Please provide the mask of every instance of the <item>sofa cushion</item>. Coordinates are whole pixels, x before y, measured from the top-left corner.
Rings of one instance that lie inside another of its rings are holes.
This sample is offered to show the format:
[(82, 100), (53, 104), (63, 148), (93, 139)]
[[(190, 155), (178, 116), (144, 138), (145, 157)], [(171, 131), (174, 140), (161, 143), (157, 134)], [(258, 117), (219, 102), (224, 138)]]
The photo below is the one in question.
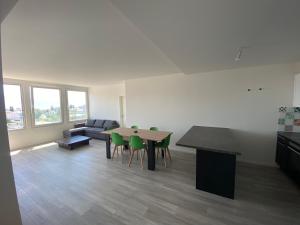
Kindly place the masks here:
[(105, 130), (112, 129), (120, 127), (119, 126), (118, 122), (113, 120), (108, 120), (104, 123), (103, 127)]
[(75, 132), (87, 129), (87, 127), (80, 127), (78, 128), (73, 128), (68, 131), (72, 132)]
[(86, 127), (93, 127), (95, 122), (95, 120), (89, 119), (88, 119), (85, 124)]
[(103, 128), (103, 123), (104, 125), (105, 120), (96, 120), (95, 124), (94, 122), (94, 127), (99, 128)]
[(113, 125), (113, 122), (115, 121), (110, 120), (106, 120), (104, 124), (103, 123), (103, 128), (107, 130), (107, 129), (111, 129)]
[(87, 128), (85, 129), (86, 133), (100, 133), (105, 130), (104, 129), (104, 128)]

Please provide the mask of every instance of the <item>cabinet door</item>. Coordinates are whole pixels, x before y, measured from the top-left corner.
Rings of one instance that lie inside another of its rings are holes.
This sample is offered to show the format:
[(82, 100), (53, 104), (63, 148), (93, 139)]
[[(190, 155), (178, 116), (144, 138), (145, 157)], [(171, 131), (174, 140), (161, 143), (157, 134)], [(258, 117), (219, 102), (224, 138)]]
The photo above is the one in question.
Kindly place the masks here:
[(289, 154), (287, 153), (289, 153), (286, 147), (286, 145), (280, 142), (277, 142), (277, 148), (276, 161), (279, 165), (281, 169), (286, 170), (288, 166), (288, 158)]
[(294, 148), (290, 146), (288, 148), (290, 153), (289, 154), (288, 168), (290, 172), (300, 174), (300, 152), (298, 151), (299, 150)]
[(280, 143), (282, 142), (277, 141), (276, 154), (276, 162), (279, 166), (280, 165), (280, 161), (283, 149), (284, 149), (284, 144)]

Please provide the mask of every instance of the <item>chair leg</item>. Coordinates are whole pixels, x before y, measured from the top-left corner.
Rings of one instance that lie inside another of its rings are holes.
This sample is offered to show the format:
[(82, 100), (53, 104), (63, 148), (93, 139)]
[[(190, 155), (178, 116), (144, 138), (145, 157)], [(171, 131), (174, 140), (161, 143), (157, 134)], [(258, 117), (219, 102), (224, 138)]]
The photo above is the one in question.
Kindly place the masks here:
[(112, 160), (114, 158), (115, 152), (117, 148), (117, 146), (115, 145), (112, 157)]
[(147, 154), (147, 158), (148, 157), (148, 153), (147, 149), (144, 149), (143, 156), (143, 161), (144, 159), (145, 154)]
[(142, 155), (142, 150), (139, 150), (141, 162), (141, 167), (143, 170), (143, 161), (144, 159)]
[(167, 151), (170, 161), (172, 160), (169, 148), (167, 148)]
[(130, 168), (132, 160), (134, 154), (134, 150), (131, 150), (131, 153), (129, 163), (128, 165)]
[(166, 156), (166, 149), (165, 149), (161, 151), (164, 151), (164, 163), (165, 169), (167, 167)]

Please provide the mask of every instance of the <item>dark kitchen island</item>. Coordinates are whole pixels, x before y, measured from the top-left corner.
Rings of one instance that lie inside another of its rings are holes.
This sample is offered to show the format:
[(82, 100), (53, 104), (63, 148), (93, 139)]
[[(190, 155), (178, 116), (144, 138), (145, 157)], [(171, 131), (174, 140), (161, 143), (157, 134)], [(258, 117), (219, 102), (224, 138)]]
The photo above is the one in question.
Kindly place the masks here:
[(234, 199), (235, 181), (236, 159), (236, 155), (240, 154), (237, 150), (237, 145), (232, 130), (228, 128), (207, 127), (199, 126), (193, 126), (176, 144), (176, 145), (185, 147), (194, 148), (196, 149), (196, 187), (197, 189), (229, 198)]

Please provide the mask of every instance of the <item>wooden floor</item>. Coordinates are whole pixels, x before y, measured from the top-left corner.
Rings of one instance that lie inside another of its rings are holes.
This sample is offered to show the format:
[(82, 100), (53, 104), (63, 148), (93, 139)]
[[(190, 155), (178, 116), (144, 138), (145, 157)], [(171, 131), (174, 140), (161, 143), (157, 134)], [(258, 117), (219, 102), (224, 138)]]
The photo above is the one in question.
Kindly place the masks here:
[(159, 161), (155, 172), (140, 169), (140, 163), (135, 159), (131, 168), (127, 167), (128, 154), (115, 160), (107, 160), (105, 156), (105, 142), (92, 140), (90, 146), (83, 147), (72, 151), (60, 149), (55, 144), (48, 146), (35, 148), (12, 153), (15, 178), (23, 225), (45, 225), (49, 224), (62, 225), (94, 225), (98, 224), (109, 225), (154, 225), (158, 224), (173, 225), (181, 224), (194, 225), (239, 225), (295, 225), (300, 224), (300, 191), (291, 181), (276, 168), (261, 167), (245, 164), (238, 164), (237, 172), (236, 201), (203, 192), (195, 189), (195, 158), (194, 154), (173, 152), (173, 161), (166, 170)]

